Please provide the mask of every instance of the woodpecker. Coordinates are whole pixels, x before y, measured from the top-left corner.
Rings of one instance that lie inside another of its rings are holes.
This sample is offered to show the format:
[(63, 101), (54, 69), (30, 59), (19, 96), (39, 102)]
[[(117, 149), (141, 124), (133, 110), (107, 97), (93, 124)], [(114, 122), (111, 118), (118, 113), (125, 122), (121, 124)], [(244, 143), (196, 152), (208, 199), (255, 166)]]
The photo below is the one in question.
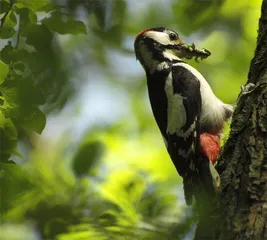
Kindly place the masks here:
[(198, 71), (183, 60), (184, 56), (184, 52), (181, 47), (183, 43), (177, 32), (168, 29), (164, 27), (156, 27), (144, 30), (137, 35), (134, 44), (136, 57), (146, 72), (148, 93), (153, 114), (160, 131), (163, 137), (169, 155), (179, 175), (183, 178), (185, 198), (187, 205), (191, 205), (193, 196), (196, 198), (199, 182), (209, 189), (218, 190), (220, 183), (220, 177), (213, 165), (218, 155), (220, 147), (219, 141), (224, 122), (231, 116), (233, 110), (232, 106), (224, 103), (216, 97), (208, 83), (205, 79)]

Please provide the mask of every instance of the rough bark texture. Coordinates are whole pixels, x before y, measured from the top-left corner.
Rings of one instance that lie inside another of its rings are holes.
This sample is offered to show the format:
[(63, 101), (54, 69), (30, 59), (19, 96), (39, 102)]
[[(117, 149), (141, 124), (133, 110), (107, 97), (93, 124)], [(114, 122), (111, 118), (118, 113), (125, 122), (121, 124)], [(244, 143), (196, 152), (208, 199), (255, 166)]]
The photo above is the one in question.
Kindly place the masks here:
[[(216, 212), (216, 219), (209, 215), (204, 219), (200, 219), (195, 239), (242, 240), (262, 240), (267, 239), (267, 0), (263, 0), (261, 17), (259, 21), (259, 26), (257, 44), (254, 57), (251, 62), (247, 84), (252, 82), (256, 86), (251, 88), (249, 93), (241, 93), (232, 119), (231, 132), (228, 140), (223, 149), (219, 160), (217, 169), (220, 174), (222, 182), (220, 199)], [(202, 232), (207, 230), (204, 237)], [(209, 226), (202, 221), (207, 221)], [(202, 225), (206, 228), (203, 231)]]

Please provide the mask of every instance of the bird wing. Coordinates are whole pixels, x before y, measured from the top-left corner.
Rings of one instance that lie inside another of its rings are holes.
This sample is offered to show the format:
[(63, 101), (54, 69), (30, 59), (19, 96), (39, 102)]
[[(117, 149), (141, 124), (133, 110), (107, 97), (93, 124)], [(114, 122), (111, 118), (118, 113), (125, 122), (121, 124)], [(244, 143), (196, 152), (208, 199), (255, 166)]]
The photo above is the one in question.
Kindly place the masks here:
[(166, 133), (167, 139), (167, 148), (173, 162), (179, 174), (183, 177), (185, 197), (187, 204), (190, 205), (192, 201), (192, 197), (194, 194), (194, 179), (196, 175), (196, 169), (195, 164), (197, 151), (199, 151), (199, 134), (200, 136), (199, 122), (201, 109), (201, 105), (200, 82), (190, 71), (182, 66), (177, 65), (173, 65), (170, 75), (169, 75), (165, 85), (165, 90), (168, 104), (167, 117), (167, 128)]

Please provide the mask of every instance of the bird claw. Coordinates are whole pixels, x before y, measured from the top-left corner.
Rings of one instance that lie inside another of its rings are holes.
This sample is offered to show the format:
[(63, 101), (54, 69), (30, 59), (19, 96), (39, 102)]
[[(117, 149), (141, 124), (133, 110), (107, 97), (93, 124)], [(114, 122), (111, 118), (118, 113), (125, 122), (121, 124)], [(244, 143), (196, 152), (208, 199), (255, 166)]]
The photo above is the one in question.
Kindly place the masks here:
[(243, 85), (241, 87), (241, 94), (242, 96), (252, 93), (252, 92), (255, 88), (255, 84), (251, 83), (247, 83), (249, 84)]
[(267, 82), (263, 82), (261, 83), (260, 83), (256, 85), (252, 83), (247, 83), (249, 84), (243, 85), (241, 87), (241, 93), (239, 94), (237, 102), (239, 102), (242, 97), (245, 96), (252, 94), (254, 91), (260, 87), (264, 86), (262, 85), (267, 85)]
[(247, 83), (249, 84), (243, 85), (241, 87), (241, 95), (244, 95), (242, 96), (250, 94), (260, 87), (264, 86), (262, 85), (267, 85), (267, 82), (262, 82), (260, 83), (259, 83), (256, 85), (252, 83)]
[(255, 88), (255, 84), (251, 83), (249, 83), (245, 85), (241, 85), (241, 92), (238, 97), (237, 102), (238, 103), (239, 103), (241, 98), (251, 93), (252, 93), (252, 92)]

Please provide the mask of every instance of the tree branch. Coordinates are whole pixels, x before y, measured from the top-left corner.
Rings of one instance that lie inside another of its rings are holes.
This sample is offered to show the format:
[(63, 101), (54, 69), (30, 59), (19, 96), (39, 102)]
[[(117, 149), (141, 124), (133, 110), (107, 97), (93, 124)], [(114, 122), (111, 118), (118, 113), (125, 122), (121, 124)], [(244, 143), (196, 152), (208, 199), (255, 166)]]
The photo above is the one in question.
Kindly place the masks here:
[(19, 14), (18, 16), (18, 23), (19, 21), (18, 27), (17, 36), (15, 48), (17, 49), (19, 46), (20, 39), (21, 29), (21, 19), (19, 18), (21, 18)]
[(266, 70), (267, 66), (267, 47), (266, 49), (267, 43), (267, 1), (263, 0), (262, 4), (261, 15), (260, 19), (259, 20), (259, 26), (257, 42), (257, 46), (255, 52), (254, 57), (251, 62), (250, 68), (248, 76), (248, 82), (246, 83), (256, 83), (258, 78), (261, 78), (259, 77), (263, 75)]
[[(267, 156), (267, 53), (267, 0), (263, 0), (259, 25), (257, 43), (254, 56), (251, 62), (247, 84), (252, 83), (256, 85), (248, 94), (241, 93), (232, 119), (230, 136), (221, 153), (217, 168), (221, 178), (221, 193), (216, 212), (217, 217), (212, 219), (210, 214), (204, 219), (200, 219), (196, 233), (195, 239), (213, 239), (219, 240), (228, 239), (242, 240), (251, 239), (267, 239)], [(202, 226), (205, 226), (205, 234), (209, 238), (203, 238), (201, 235)], [(205, 221), (211, 225), (208, 226)]]
[(4, 22), (9, 12), (8, 10), (0, 20), (1, 24), (1, 28), (2, 26), (3, 28)]

